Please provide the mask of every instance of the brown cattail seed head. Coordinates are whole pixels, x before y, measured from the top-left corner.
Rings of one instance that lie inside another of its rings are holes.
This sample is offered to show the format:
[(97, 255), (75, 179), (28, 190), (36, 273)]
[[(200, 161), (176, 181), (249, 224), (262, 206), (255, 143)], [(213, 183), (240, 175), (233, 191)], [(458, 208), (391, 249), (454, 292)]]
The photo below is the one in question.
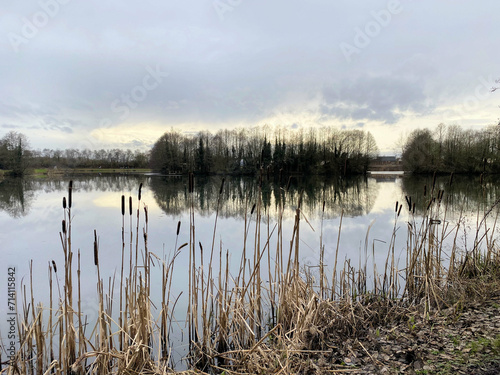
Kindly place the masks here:
[(69, 181), (68, 196), (68, 208), (71, 208), (72, 206), (72, 197), (73, 181), (71, 180)]
[(192, 172), (190, 172), (189, 175), (189, 183), (188, 192), (191, 193), (194, 191), (194, 176)]
[(121, 200), (121, 211), (123, 217), (125, 214), (125, 197), (126, 196), (122, 195)]
[(96, 230), (94, 230), (94, 262), (95, 266), (98, 266), (98, 244), (97, 239)]
[(429, 210), (430, 207), (433, 202), (433, 199), (431, 199), (428, 204), (426, 210)]
[(141, 198), (141, 193), (143, 184), (141, 183), (139, 187), (138, 195), (138, 199), (140, 202)]
[(132, 198), (133, 197), (129, 196), (129, 214), (131, 217), (132, 213)]
[(66, 209), (67, 206), (66, 197), (63, 197), (62, 206), (63, 204), (63, 209)]
[(225, 178), (223, 178), (221, 184), (219, 194), (220, 195), (222, 194), (225, 180)]

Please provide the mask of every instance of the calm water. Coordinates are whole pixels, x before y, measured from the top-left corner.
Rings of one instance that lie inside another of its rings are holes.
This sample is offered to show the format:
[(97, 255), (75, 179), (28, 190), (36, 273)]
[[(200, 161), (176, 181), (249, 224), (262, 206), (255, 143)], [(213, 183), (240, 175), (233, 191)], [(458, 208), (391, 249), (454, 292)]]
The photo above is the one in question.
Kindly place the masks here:
[[(148, 210), (148, 249), (161, 259), (168, 259), (175, 247), (177, 223), (182, 222), (177, 246), (189, 240), (189, 205), (188, 182), (186, 178), (145, 175), (112, 175), (108, 176), (78, 176), (50, 179), (6, 179), (0, 182), (0, 233), (1, 275), (5, 280), (0, 282), (0, 327), (2, 340), (6, 335), (7, 297), (7, 268), (15, 267), (17, 288), (29, 281), (29, 262), (33, 260), (34, 298), (48, 305), (48, 265), (53, 259), (61, 270), (64, 263), (60, 237), (61, 221), (64, 217), (62, 198), (66, 196), (69, 180), (74, 180), (72, 219), (73, 252), (81, 252), (82, 284), (82, 307), (91, 322), (96, 315), (96, 287), (97, 273), (93, 261), (94, 229), (99, 237), (101, 276), (106, 279), (119, 274), (122, 245), (122, 218), (120, 204), (122, 195), (133, 197), (133, 232), (135, 236), (138, 187), (143, 183), (140, 223), (140, 234), (144, 227), (144, 204)], [(264, 180), (262, 187), (263, 218), (261, 231), (264, 238), (277, 222), (277, 207), (280, 201), (285, 202), (284, 225), (284, 242), (291, 240), (295, 211), (302, 191), (302, 213), (300, 239), (302, 264), (312, 266), (319, 264), (320, 233), (323, 233), (327, 270), (332, 271), (337, 242), (341, 211), (343, 216), (338, 259), (341, 267), (345, 259), (351, 259), (354, 266), (358, 265), (366, 244), (370, 250), (367, 261), (384, 265), (395, 220), (394, 208), (396, 201), (405, 202), (405, 196), (411, 196), (416, 205), (417, 214), (425, 208), (424, 185), (429, 192), (433, 178), (411, 178), (399, 176), (378, 176), (341, 181), (316, 178), (292, 178), (288, 184)], [(249, 217), (251, 230), (247, 242), (247, 248), (253, 249), (255, 225), (255, 215), (249, 214), (260, 192), (255, 178), (228, 178), (221, 196), (215, 243), (216, 257), (220, 251), (230, 253), (230, 269), (234, 275), (239, 267), (245, 228), (245, 214)], [(500, 196), (496, 181), (491, 180), (480, 183), (479, 178), (455, 178), (450, 187), (449, 177), (437, 178), (435, 189), (443, 189), (448, 206), (447, 219), (454, 225), (461, 211), (464, 224), (472, 226), (480, 214)], [(221, 181), (221, 177), (196, 178), (194, 195), (196, 236), (206, 250), (211, 248)], [(188, 277), (188, 250), (177, 257), (172, 292), (173, 297), (187, 291)], [(400, 256), (400, 267), (404, 267), (407, 210), (406, 206), (396, 225), (398, 229), (396, 251)], [(176, 308), (176, 316), (182, 329), (188, 298), (180, 298)], [(153, 283), (153, 297), (160, 301), (160, 283)], [(125, 222), (125, 238), (130, 238), (128, 207)], [(179, 342), (176, 351), (180, 354), (185, 353), (186, 342)], [(160, 278), (160, 266), (153, 270), (153, 278)], [(461, 239), (464, 243), (471, 241), (465, 233)], [(144, 249), (141, 234), (140, 249)]]

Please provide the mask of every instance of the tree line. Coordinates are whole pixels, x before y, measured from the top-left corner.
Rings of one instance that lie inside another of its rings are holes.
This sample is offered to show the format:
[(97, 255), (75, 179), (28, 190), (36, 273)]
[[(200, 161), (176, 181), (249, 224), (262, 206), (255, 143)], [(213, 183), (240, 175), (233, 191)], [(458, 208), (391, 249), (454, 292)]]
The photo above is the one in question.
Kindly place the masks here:
[(494, 173), (500, 173), (500, 125), (492, 126), (479, 130), (463, 129), (457, 125), (449, 125), (441, 124), (433, 131), (426, 129), (419, 129), (412, 132), (403, 146), (402, 161), (404, 170), (413, 173), (481, 173), (485, 172)]
[(9, 170), (14, 174), (21, 175), (29, 168), (149, 168), (169, 174), (186, 174), (192, 172), (205, 175), (218, 173), (239, 174), (253, 174), (262, 169), (267, 173), (286, 173), (344, 175), (366, 173), (371, 160), (376, 157), (378, 150), (372, 134), (361, 130), (342, 130), (331, 127), (307, 130), (265, 126), (244, 129), (220, 130), (215, 133), (201, 131), (195, 134), (185, 134), (173, 129), (168, 131), (159, 138), (149, 152), (116, 149), (104, 150), (80, 150), (76, 149), (56, 150), (50, 149), (32, 150), (25, 135), (12, 131), (0, 140), (0, 169)]
[(55, 167), (70, 168), (149, 168), (149, 153), (136, 150), (136, 151), (118, 149), (118, 148), (111, 149), (89, 150), (87, 149), (81, 150), (70, 148), (71, 149), (57, 150), (47, 149), (32, 151), (32, 164), (38, 167), (51, 168)]
[(371, 133), (360, 130), (341, 130), (330, 127), (318, 129), (294, 130), (287, 128), (266, 126), (247, 129), (220, 130), (214, 134), (205, 130), (193, 135), (187, 135), (172, 129), (161, 136), (154, 145), (151, 151), (150, 164), (153, 169), (172, 174), (184, 174), (190, 172), (202, 174), (224, 173), (241, 174), (251, 174), (261, 169), (273, 173), (334, 174), (346, 175), (366, 172), (372, 159), (376, 156), (378, 149)]
[(31, 150), (28, 139), (24, 134), (12, 131), (0, 139), (0, 169), (9, 170), (12, 175), (22, 176), (28, 168), (149, 168), (149, 152), (135, 151), (118, 149), (82, 150), (75, 149), (55, 150), (51, 149)]

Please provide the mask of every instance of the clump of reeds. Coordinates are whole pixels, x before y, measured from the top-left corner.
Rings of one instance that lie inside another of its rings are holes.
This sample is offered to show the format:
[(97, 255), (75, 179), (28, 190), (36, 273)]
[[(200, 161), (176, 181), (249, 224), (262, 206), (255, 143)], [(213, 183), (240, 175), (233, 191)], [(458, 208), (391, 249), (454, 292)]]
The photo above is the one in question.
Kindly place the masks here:
[[(364, 248), (357, 269), (348, 258), (340, 267), (338, 260), (343, 213), (341, 213), (334, 259), (325, 259), (322, 229), (320, 236), (319, 280), (315, 279), (301, 264), (300, 229), (303, 221), (310, 225), (302, 209), (302, 193), (296, 203), (292, 237), (288, 243), (283, 237), (283, 215), (289, 183), (280, 190), (277, 222), (272, 225), (269, 213), (263, 208), (260, 191), (263, 181), (263, 172), (258, 179), (259, 195), (248, 198), (243, 231), (243, 247), (239, 270), (233, 275), (229, 266), (229, 252), (216, 247), (217, 226), (224, 187), (224, 178), (220, 186), (211, 245), (208, 251), (196, 240), (194, 200), (194, 175), (189, 175), (189, 241), (178, 246), (182, 225), (178, 221), (173, 251), (167, 259), (148, 249), (148, 209), (141, 201), (142, 183), (139, 188), (135, 228), (133, 224), (133, 199), (129, 196), (127, 212), (125, 195), (121, 197), (122, 232), (120, 280), (102, 278), (99, 261), (99, 237), (94, 230), (93, 253), (97, 276), (98, 316), (94, 328), (89, 328), (81, 304), (80, 255), (78, 251), (76, 305), (73, 298), (73, 253), (71, 249), (72, 201), (73, 185), (70, 181), (67, 200), (63, 199), (63, 218), (60, 236), (64, 257), (64, 267), (59, 267), (63, 284), (59, 287), (58, 268), (53, 260), (49, 265), (49, 310), (34, 301), (33, 282), (30, 278), (30, 298), (24, 286), (18, 326), (20, 345), (15, 362), (1, 372), (31, 374), (67, 373), (86, 374), (165, 374), (173, 371), (171, 337), (174, 312), (179, 296), (173, 296), (171, 289), (176, 260), (185, 251), (189, 252), (189, 274), (187, 323), (189, 346), (188, 365), (194, 371), (236, 373), (296, 373), (305, 371), (305, 359), (315, 355), (347, 351), (346, 340), (350, 337), (362, 337), (369, 328), (403, 317), (408, 307), (420, 308), (424, 316), (462, 300), (472, 287), (467, 279), (500, 280), (500, 256), (495, 244), (496, 216), (491, 226), (486, 223), (500, 199), (479, 220), (473, 247), (461, 253), (457, 242), (461, 219), (456, 226), (449, 225), (445, 190), (437, 187), (435, 177), (431, 187), (423, 189), (424, 207), (415, 206), (417, 200), (407, 196), (405, 204), (396, 201), (392, 233), (382, 274), (373, 263), (373, 272), (368, 268), (370, 226), (367, 230)], [(161, 267), (161, 304), (151, 301), (152, 271), (153, 267)], [(407, 229), (406, 254), (401, 262), (395, 248), (396, 234), (401, 224)], [(125, 222), (128, 211), (130, 236), (127, 241)], [(141, 204), (143, 209), (143, 228), (140, 234)], [(452, 239), (450, 249), (445, 249), (446, 238)], [(113, 312), (117, 292), (118, 311)], [(402, 212), (409, 218), (402, 223)], [(53, 287), (54, 276), (57, 283), (57, 292)], [(374, 282), (371, 288), (368, 283), (370, 276)], [(253, 237), (253, 247), (246, 242)], [(48, 314), (48, 323), (42, 318)], [(331, 264), (329, 276), (327, 262)], [(116, 293), (115, 282), (119, 283)]]

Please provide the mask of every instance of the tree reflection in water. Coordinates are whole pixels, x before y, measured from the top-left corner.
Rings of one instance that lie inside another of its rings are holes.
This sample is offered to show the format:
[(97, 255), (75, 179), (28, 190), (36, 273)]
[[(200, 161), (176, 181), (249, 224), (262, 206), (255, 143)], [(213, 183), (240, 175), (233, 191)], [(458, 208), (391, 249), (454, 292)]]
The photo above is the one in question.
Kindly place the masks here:
[[(0, 183), (0, 209), (6, 212), (13, 217), (21, 217), (27, 215), (38, 191), (51, 192), (66, 192), (69, 179), (73, 180), (76, 191), (93, 192), (91, 191), (107, 192), (136, 191), (141, 182), (151, 189), (158, 205), (168, 215), (176, 216), (189, 210), (189, 206), (187, 178), (137, 175), (114, 175), (92, 176), (78, 176), (50, 179), (8, 178)], [(361, 177), (346, 179), (323, 179), (319, 177), (291, 177), (290, 182), (282, 183), (264, 178), (260, 190), (263, 208), (267, 211), (277, 211), (278, 205), (282, 202), (285, 208), (285, 216), (292, 216), (302, 191), (302, 207), (304, 212), (309, 214), (319, 212), (322, 208), (323, 201), (325, 201), (325, 218), (338, 217), (343, 209), (345, 216), (359, 216), (370, 212), (378, 193), (378, 187), (375, 182)], [(226, 178), (226, 183), (222, 194), (220, 216), (243, 218), (248, 207), (257, 201), (259, 192), (259, 179), (247, 177)], [(199, 215), (208, 216), (215, 212), (222, 176), (196, 177), (194, 195), (195, 209)]]
[(437, 176), (434, 181), (433, 176), (425, 176), (416, 175), (404, 177), (402, 185), (404, 195), (412, 198), (412, 202), (415, 202), (415, 213), (419, 215), (423, 214), (428, 206), (434, 183), (434, 195), (435, 197), (439, 189), (444, 191), (443, 199), (449, 215), (457, 216), (462, 212), (483, 212), (491, 207), (500, 195), (499, 176), (491, 175), (486, 177), (465, 175), (445, 176)]
[[(358, 177), (345, 179), (325, 179), (319, 176), (303, 177), (298, 176), (282, 182), (264, 177), (260, 185), (258, 177), (227, 177), (222, 194), (219, 215), (223, 217), (243, 218), (245, 214), (257, 200), (260, 191), (262, 208), (273, 216), (282, 202), (285, 209), (285, 218), (293, 217), (301, 192), (302, 194), (302, 210), (307, 215), (319, 215), (325, 201), (325, 219), (338, 218), (343, 210), (346, 217), (358, 217), (370, 213), (378, 196), (380, 185), (375, 178)], [(45, 179), (15, 178), (7, 178), (0, 182), (0, 210), (15, 218), (26, 216), (35, 200), (37, 191), (50, 192), (62, 191), (62, 196), (67, 189), (69, 179), (73, 180), (76, 191), (93, 192), (135, 192), (141, 183), (151, 190), (159, 207), (169, 216), (177, 216), (189, 210), (188, 178), (180, 176), (173, 177), (136, 175), (82, 175), (69, 177)], [(450, 214), (462, 210), (471, 212), (487, 209), (493, 205), (500, 192), (499, 178), (492, 175), (484, 178), (467, 176), (454, 176), (450, 186), (450, 176), (437, 176), (435, 182), (434, 190), (444, 190), (444, 197)], [(195, 177), (194, 204), (197, 215), (209, 216), (216, 211), (217, 203), (222, 176)], [(403, 195), (410, 197), (415, 204), (416, 214), (422, 214), (427, 207), (433, 182), (433, 176), (405, 176), (402, 180)]]
[(16, 218), (27, 216), (36, 198), (37, 191), (42, 191), (46, 193), (59, 191), (63, 192), (67, 192), (68, 183), (70, 179), (74, 181), (75, 190), (88, 192), (95, 191), (105, 192), (132, 191), (136, 191), (140, 183), (145, 181), (147, 177), (143, 175), (110, 175), (106, 176), (88, 175), (41, 179), (15, 177), (17, 178), (6, 178), (0, 182), (0, 211), (5, 211), (10, 216)]
[(19, 177), (14, 178), (7, 178), (0, 182), (0, 210), (8, 213), (11, 217), (18, 218), (25, 216), (29, 213), (30, 208), (35, 198), (35, 194), (37, 189), (33, 182)]
[[(219, 216), (224, 217), (236, 217), (243, 218), (246, 212), (258, 199), (260, 185), (261, 200), (263, 208), (271, 213), (276, 212), (281, 202), (285, 208), (285, 216), (292, 216), (302, 191), (302, 209), (307, 214), (318, 214), (325, 200), (325, 218), (332, 218), (340, 216), (342, 209), (345, 216), (359, 216), (370, 212), (376, 199), (379, 187), (374, 180), (360, 177), (347, 179), (325, 179), (313, 176), (308, 178), (300, 177), (292, 177), (289, 183), (282, 183), (264, 178), (261, 185), (258, 178), (246, 177), (235, 177), (227, 178), (222, 195)], [(189, 210), (188, 187), (188, 179), (183, 177), (163, 177), (150, 179), (150, 187), (158, 205), (167, 215), (176, 216)], [(198, 215), (209, 216), (216, 211), (218, 196), (222, 177), (218, 176), (195, 178), (194, 199), (195, 210)]]

